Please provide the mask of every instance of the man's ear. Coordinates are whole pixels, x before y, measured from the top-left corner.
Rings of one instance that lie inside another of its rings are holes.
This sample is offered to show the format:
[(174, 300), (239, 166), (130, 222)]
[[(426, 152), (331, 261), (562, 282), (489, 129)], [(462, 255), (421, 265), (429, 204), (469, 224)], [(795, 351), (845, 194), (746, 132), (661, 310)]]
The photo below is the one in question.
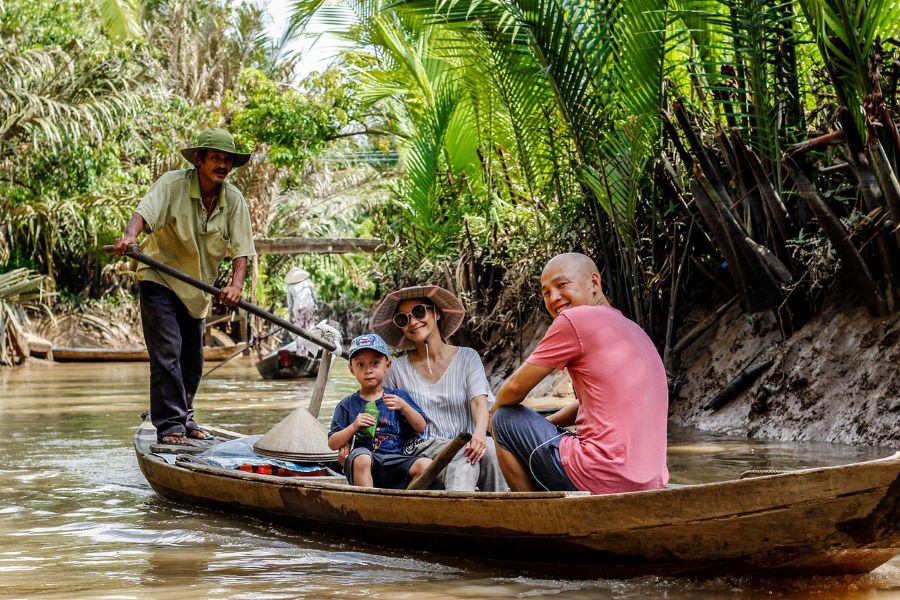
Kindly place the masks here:
[(386, 362), (386, 369), (390, 369), (392, 364), (391, 360), (388, 358)]
[(599, 273), (593, 272), (591, 276), (592, 291), (596, 294), (602, 291), (601, 285), (601, 281)]

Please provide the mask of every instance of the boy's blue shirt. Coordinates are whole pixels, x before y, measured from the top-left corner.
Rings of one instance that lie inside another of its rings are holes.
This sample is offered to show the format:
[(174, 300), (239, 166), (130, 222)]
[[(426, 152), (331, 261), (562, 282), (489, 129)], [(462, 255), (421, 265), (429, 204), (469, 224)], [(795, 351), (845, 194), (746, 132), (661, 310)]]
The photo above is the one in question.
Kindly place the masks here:
[[(384, 405), (383, 396), (375, 401), (379, 412), (379, 416), (374, 439), (360, 433), (354, 435), (354, 447), (364, 447), (378, 453), (393, 454), (403, 454), (404, 442), (418, 435), (401, 411), (392, 411)], [(329, 433), (329, 437), (333, 434), (349, 426), (364, 409), (367, 402), (358, 391), (342, 400), (335, 409)], [(402, 398), (417, 412), (427, 420), (427, 416), (405, 391), (388, 388), (384, 388), (384, 393), (397, 395)]]

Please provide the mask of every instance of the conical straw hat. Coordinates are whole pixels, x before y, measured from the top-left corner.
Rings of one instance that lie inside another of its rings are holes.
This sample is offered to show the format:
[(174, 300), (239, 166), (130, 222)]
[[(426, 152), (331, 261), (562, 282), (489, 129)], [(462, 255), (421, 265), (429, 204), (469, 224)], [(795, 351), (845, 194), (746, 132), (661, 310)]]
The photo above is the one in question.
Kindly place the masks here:
[(309, 412), (307, 408), (301, 406), (274, 426), (254, 444), (253, 451), (261, 455), (273, 457), (300, 462), (328, 462), (337, 460), (337, 453), (329, 448), (327, 444), (327, 431), (324, 425)]
[(391, 346), (402, 350), (415, 348), (415, 344), (404, 337), (402, 330), (395, 326), (392, 319), (396, 313), (398, 305), (403, 300), (419, 298), (428, 298), (440, 311), (441, 317), (437, 325), (441, 336), (445, 341), (458, 330), (465, 316), (465, 309), (461, 301), (451, 292), (437, 285), (424, 285), (403, 288), (386, 295), (373, 314), (370, 321), (369, 328), (380, 336)]

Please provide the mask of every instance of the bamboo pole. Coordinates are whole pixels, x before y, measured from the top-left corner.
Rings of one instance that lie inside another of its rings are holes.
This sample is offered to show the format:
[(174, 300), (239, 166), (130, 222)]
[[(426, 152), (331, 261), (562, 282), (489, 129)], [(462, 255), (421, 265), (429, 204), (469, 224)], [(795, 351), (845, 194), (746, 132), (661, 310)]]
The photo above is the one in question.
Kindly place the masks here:
[(331, 352), (327, 350), (323, 350), (315, 383), (308, 410), (312, 416), (318, 418), (331, 365), (333, 356)]

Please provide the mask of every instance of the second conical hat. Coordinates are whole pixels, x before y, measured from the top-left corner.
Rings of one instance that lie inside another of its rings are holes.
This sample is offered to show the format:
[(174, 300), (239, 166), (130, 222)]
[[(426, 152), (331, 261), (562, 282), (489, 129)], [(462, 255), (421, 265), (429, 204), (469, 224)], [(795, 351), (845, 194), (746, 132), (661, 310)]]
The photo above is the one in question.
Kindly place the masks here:
[(329, 448), (327, 442), (327, 431), (323, 424), (310, 413), (306, 407), (299, 407), (274, 426), (254, 444), (253, 451), (261, 455), (280, 458), (297, 462), (328, 462), (337, 460), (337, 453)]

